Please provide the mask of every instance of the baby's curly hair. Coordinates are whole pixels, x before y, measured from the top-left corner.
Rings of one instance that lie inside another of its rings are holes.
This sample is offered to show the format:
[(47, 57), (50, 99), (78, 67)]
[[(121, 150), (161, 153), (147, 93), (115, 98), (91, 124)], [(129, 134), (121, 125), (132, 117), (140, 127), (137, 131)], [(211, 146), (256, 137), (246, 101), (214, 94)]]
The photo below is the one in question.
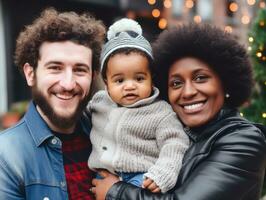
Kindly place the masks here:
[(216, 27), (209, 25), (188, 24), (166, 30), (160, 34), (158, 38), (153, 45), (153, 50), (154, 54), (156, 71), (155, 84), (160, 90), (162, 99), (168, 100), (168, 74), (170, 66), (177, 60), (187, 57), (194, 57), (206, 63), (211, 69), (215, 71), (222, 81), (224, 92), (229, 94), (230, 98), (226, 99), (225, 102), (227, 106), (234, 108), (238, 107), (244, 103), (249, 97), (251, 95), (253, 83), (252, 66), (248, 55), (244, 47), (239, 44), (233, 36)]
[(23, 71), (23, 65), (28, 62), (34, 69), (37, 67), (37, 63), (40, 56), (39, 53), (39, 49), (43, 42), (51, 42), (66, 41), (68, 40), (87, 47), (92, 50), (92, 70), (99, 70), (100, 65), (99, 60), (101, 50), (105, 35), (105, 27), (101, 21), (96, 19), (89, 14), (85, 13), (80, 15), (74, 12), (59, 12), (52, 8), (46, 8), (41, 14), (41, 16), (34, 21), (33, 24), (26, 26), (25, 29), (20, 34), (17, 40), (15, 54), (15, 63), (19, 68), (22, 73)]

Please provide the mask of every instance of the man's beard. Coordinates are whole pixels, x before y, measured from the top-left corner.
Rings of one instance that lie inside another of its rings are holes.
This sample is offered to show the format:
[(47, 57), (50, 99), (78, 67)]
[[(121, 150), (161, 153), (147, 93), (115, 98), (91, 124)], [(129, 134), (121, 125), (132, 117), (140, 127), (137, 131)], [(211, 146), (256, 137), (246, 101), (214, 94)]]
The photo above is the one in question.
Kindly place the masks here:
[(67, 129), (72, 127), (76, 124), (80, 117), (82, 113), (85, 109), (88, 103), (90, 96), (90, 94), (88, 94), (82, 99), (78, 102), (78, 105), (76, 109), (71, 116), (65, 117), (58, 115), (53, 108), (53, 105), (51, 105), (49, 99), (44, 96), (42, 92), (38, 89), (36, 85), (35, 84), (32, 88), (32, 97), (35, 104), (39, 106), (45, 116), (49, 119), (52, 124), (59, 128), (63, 129)]

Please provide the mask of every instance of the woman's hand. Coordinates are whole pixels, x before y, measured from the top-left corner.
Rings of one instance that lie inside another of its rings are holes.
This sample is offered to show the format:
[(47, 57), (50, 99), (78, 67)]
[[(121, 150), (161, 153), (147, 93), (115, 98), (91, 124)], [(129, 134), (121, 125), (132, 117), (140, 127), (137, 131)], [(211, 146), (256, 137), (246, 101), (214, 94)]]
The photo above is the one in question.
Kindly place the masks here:
[(101, 179), (93, 179), (92, 181), (92, 185), (93, 183), (94, 187), (92, 187), (90, 191), (95, 195), (96, 200), (105, 200), (106, 195), (108, 191), (111, 187), (114, 184), (119, 181), (119, 178), (115, 175), (105, 170), (100, 170), (99, 172), (98, 170), (99, 175), (103, 178)]

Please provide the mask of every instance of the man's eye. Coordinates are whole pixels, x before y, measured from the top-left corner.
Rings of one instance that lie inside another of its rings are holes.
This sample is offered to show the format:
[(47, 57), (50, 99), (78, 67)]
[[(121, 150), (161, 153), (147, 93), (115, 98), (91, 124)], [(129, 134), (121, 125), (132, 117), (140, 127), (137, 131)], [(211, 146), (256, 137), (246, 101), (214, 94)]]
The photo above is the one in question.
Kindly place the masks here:
[(54, 66), (49, 66), (48, 68), (49, 70), (58, 71), (61, 69), (60, 66), (52, 65)]
[(75, 72), (85, 73), (87, 70), (83, 68), (77, 68), (76, 67)]

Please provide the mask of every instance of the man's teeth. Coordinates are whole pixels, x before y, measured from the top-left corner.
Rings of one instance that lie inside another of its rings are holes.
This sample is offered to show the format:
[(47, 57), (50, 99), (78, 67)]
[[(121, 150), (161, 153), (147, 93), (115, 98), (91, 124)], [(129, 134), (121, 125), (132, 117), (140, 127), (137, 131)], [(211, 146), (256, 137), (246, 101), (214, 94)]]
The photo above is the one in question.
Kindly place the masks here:
[(183, 107), (188, 110), (192, 110), (200, 107), (204, 104), (202, 103), (196, 103), (198, 104), (187, 105)]
[(61, 99), (69, 100), (70, 99), (74, 96), (72, 95), (67, 95), (57, 94), (56, 96)]

